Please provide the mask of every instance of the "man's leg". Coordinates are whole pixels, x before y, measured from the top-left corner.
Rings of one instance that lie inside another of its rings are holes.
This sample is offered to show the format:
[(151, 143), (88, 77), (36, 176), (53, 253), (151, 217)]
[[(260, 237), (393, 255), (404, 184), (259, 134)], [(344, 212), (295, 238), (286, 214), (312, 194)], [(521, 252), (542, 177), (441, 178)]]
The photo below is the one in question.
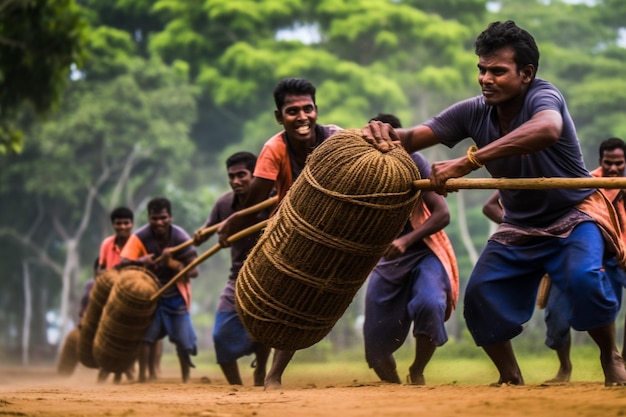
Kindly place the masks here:
[(570, 327), (568, 314), (571, 309), (566, 294), (555, 285), (551, 285), (545, 309), (546, 338), (545, 343), (548, 347), (556, 351), (557, 356), (559, 360), (559, 369), (555, 377), (546, 381), (547, 383), (562, 382), (569, 382), (572, 371), (572, 364), (570, 358), (571, 342)]
[(384, 358), (380, 358), (372, 367), (375, 372), (380, 379), (385, 382), (401, 384), (401, 381), (397, 372), (396, 362), (392, 354)]
[(255, 356), (255, 361), (256, 365), (253, 374), (254, 386), (264, 386), (266, 374), (267, 364), (271, 348), (259, 343), (257, 343), (254, 350)]
[(400, 284), (395, 283), (385, 279), (375, 270), (369, 275), (365, 299), (365, 316), (363, 328), (364, 344), (366, 361), (380, 379), (385, 382), (396, 383), (401, 383), (396, 367), (396, 363), (393, 354), (404, 342), (410, 329), (411, 323), (406, 307), (411, 293), (410, 288), (412, 282), (409, 277)]
[(105, 369), (99, 369), (97, 380), (98, 383), (104, 383), (108, 377), (109, 373), (110, 372), (103, 370)]
[(596, 343), (600, 349), (600, 359), (605, 378), (605, 386), (626, 385), (626, 371), (624, 361), (618, 351), (615, 338), (615, 326), (612, 322), (611, 324), (594, 329), (588, 330), (589, 334)]
[[(162, 355), (163, 343), (162, 338), (161, 340), (157, 340), (155, 343), (155, 351), (154, 360), (153, 362), (155, 371), (157, 376), (161, 374), (161, 369), (160, 367)], [(129, 379), (133, 379), (130, 376)]]
[[(605, 378), (605, 385), (626, 385), (626, 371), (623, 360), (617, 349), (615, 331), (615, 322), (620, 306), (621, 291), (616, 291), (616, 282), (606, 268), (611, 266), (603, 263), (604, 242), (600, 229), (595, 223), (585, 222), (575, 227), (567, 238), (555, 241), (557, 251), (550, 260), (556, 264), (550, 265), (549, 272), (557, 286), (559, 281), (554, 279), (553, 273), (560, 276), (560, 288), (565, 291), (572, 309), (569, 322), (575, 330), (586, 330), (600, 349), (600, 359)], [(563, 265), (567, 265), (567, 271), (563, 270)]]
[(545, 382), (569, 382), (571, 377), (572, 369), (572, 364), (570, 359), (571, 341), (571, 336), (564, 345), (556, 350), (557, 356), (559, 360), (559, 369), (556, 376)]
[(124, 372), (128, 382), (130, 382), (134, 380), (135, 364), (135, 362), (133, 362)]
[(265, 352), (259, 344), (252, 341), (247, 331), (235, 311), (217, 311), (213, 331), (213, 339), (217, 362), (220, 366), (229, 384), (242, 385), (242, 381), (237, 362), (239, 358), (255, 353), (256, 355), (255, 361), (257, 365), (254, 375), (254, 383), (258, 386), (263, 386), (266, 370), (267, 361), (269, 354), (269, 348)]
[(483, 346), (483, 348), (494, 364), (499, 372), (499, 379), (497, 384), (501, 384), (524, 385), (524, 381), (510, 341)]
[(413, 363), (409, 368), (409, 373), (410, 383), (416, 385), (425, 385), (424, 370), (426, 366), (432, 357), (437, 347), (434, 341), (425, 335), (416, 335), (416, 344), (415, 359)]
[(149, 378), (152, 381), (157, 380), (157, 376), (155, 364), (155, 359), (157, 350), (156, 346), (156, 342), (149, 344), (147, 362)]
[(191, 366), (189, 355), (184, 348), (177, 346), (177, 354), (179, 362), (181, 368), (181, 372), (182, 382), (186, 384), (189, 380), (190, 374), (190, 364)]
[(141, 344), (139, 352), (139, 371), (138, 382), (142, 383), (147, 381), (147, 375), (149, 359), (150, 357), (151, 343), (144, 341)]
[(425, 385), (424, 370), (431, 359), (437, 347), (447, 342), (448, 338), (445, 326), (446, 311), (448, 307), (448, 295), (451, 291), (449, 278), (443, 265), (433, 253), (422, 259), (413, 269), (410, 276), (412, 284), (411, 298), (407, 306), (409, 318), (414, 324), (413, 332), (416, 342), (414, 363), (409, 367), (409, 383), (417, 385)]
[(507, 383), (523, 386), (524, 381), (510, 341), (524, 330), (522, 324), (530, 319), (534, 310), (537, 291), (541, 279), (545, 271), (536, 268), (543, 258), (551, 256), (549, 241), (545, 245), (517, 246), (503, 245), (494, 241), (489, 241), (475, 265), (466, 288), (464, 303), (464, 314), (468, 328), (478, 346), (482, 346), (498, 370), (499, 374), (498, 384)]
[(238, 365), (236, 361), (235, 362), (223, 363), (219, 364), (222, 371), (227, 380), (230, 385), (243, 385), (239, 371)]
[(288, 364), (294, 356), (295, 351), (279, 350), (275, 349), (272, 365), (269, 372), (265, 378), (264, 383), (265, 389), (268, 390), (280, 388), (282, 383), (282, 376)]
[(623, 358), (626, 351), (626, 319), (625, 317), (624, 329), (623, 342), (622, 350), (621, 354)]

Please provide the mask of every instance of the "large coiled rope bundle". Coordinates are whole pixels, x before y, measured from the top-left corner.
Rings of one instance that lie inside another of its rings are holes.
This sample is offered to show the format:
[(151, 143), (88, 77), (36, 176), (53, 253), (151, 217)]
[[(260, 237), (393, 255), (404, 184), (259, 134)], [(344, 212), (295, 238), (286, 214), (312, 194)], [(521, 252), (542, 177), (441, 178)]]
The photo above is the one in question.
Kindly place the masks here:
[(137, 267), (125, 267), (120, 272), (120, 276), (113, 286), (111, 293), (103, 311), (94, 342), (93, 351), (94, 358), (101, 369), (110, 372), (124, 372), (136, 360), (140, 343), (152, 320), (156, 305), (152, 297), (158, 290), (159, 286), (157, 278), (146, 269)]
[(95, 279), (94, 285), (90, 293), (88, 303), (80, 325), (80, 334), (78, 342), (78, 356), (81, 363), (85, 366), (91, 368), (98, 368), (98, 365), (93, 355), (93, 345), (104, 307), (109, 297), (112, 288), (119, 276), (119, 270), (114, 268), (102, 271)]
[(305, 168), (283, 200), (276, 214), (271, 218), (265, 231), (249, 255), (238, 276), (236, 287), (236, 304), (241, 320), (254, 339), (269, 346), (286, 350), (296, 350), (311, 346), (325, 337), (344, 312), (371, 271), (390, 244), (402, 230), (419, 196), (419, 192), (412, 187), (413, 181), (419, 179), (419, 173), (411, 157), (400, 146), (384, 154), (363, 138), (359, 130), (346, 130), (333, 135), (321, 144), (309, 157)]
[(71, 376), (73, 373), (79, 361), (78, 354), (78, 345), (80, 332), (78, 328), (75, 328), (69, 332), (65, 339), (57, 364), (57, 374), (64, 376)]

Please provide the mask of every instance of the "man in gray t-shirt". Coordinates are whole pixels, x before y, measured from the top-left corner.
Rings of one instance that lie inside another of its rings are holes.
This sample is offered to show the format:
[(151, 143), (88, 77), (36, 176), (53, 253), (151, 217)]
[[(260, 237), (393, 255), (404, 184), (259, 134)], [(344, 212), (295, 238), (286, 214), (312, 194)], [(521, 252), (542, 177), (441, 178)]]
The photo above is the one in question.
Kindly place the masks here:
[[(490, 238), (474, 268), (465, 292), (464, 315), (469, 329), (477, 345), (482, 346), (499, 371), (499, 384), (524, 385), (523, 379), (510, 340), (522, 332), (522, 324), (531, 318), (539, 282), (546, 272), (554, 284), (566, 294), (572, 308), (568, 321), (574, 329), (587, 331), (600, 348), (600, 357), (606, 385), (626, 385), (626, 370), (615, 341), (615, 321), (619, 308), (619, 301), (602, 266), (604, 254), (624, 249), (606, 245), (596, 219), (581, 210), (599, 204), (597, 191), (593, 189), (565, 190), (500, 190), (505, 217), (497, 232)], [(447, 179), (464, 176), (484, 165), (492, 176), (514, 178), (553, 177), (588, 177), (573, 123), (562, 95), (551, 83), (535, 78), (540, 54), (532, 36), (511, 21), (491, 23), (477, 38), (475, 48), (478, 59), (478, 80), (483, 95), (457, 103), (427, 122), (412, 128), (394, 130), (388, 125), (372, 122), (363, 129), (363, 135), (393, 147), (389, 140), (399, 140), (409, 153), (440, 143), (452, 147), (465, 138), (472, 138), (476, 145), (469, 148), (465, 157), (434, 163), (429, 178), (434, 188), (444, 195)]]
[[(248, 254), (256, 243), (259, 233), (255, 233), (244, 237), (232, 243), (231, 248), (231, 268), (228, 280), (221, 293), (217, 309), (213, 331), (213, 338), (217, 361), (229, 384), (234, 385), (243, 385), (237, 362), (238, 359), (251, 354), (255, 355), (254, 363), (256, 368), (253, 377), (255, 386), (263, 386), (266, 373), (266, 369), (270, 348), (252, 340), (237, 314), (235, 307), (235, 282), (239, 272)], [(227, 159), (226, 164), (231, 191), (219, 197), (215, 203), (203, 228), (213, 226), (222, 222), (234, 213), (244, 208), (244, 203), (250, 188), (257, 159), (255, 155), (249, 152), (237, 152)], [(202, 236), (202, 228), (194, 233), (194, 243), (199, 244), (207, 240), (211, 235)], [(268, 218), (269, 213), (266, 209), (253, 215), (256, 221), (262, 221)]]

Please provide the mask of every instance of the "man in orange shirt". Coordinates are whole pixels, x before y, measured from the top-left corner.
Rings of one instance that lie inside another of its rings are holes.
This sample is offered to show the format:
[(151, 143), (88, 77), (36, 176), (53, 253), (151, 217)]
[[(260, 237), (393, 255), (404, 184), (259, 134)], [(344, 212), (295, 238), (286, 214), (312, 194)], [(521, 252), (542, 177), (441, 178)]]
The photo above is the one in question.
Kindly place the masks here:
[[(148, 223), (136, 230), (130, 237), (121, 254), (121, 264), (142, 264), (154, 273), (161, 285), (165, 285), (197, 257), (196, 250), (192, 247), (187, 247), (174, 253), (170, 249), (190, 240), (190, 236), (180, 227), (172, 223), (172, 208), (169, 199), (158, 197), (150, 200), (147, 205)], [(191, 300), (191, 290), (190, 279), (198, 276), (198, 268), (193, 268), (160, 296), (151, 325), (143, 338), (143, 342), (139, 353), (139, 383), (157, 379), (156, 370), (154, 366), (154, 359), (157, 352), (157, 343), (167, 335), (172, 343), (174, 343), (181, 368), (182, 382), (188, 382), (190, 374), (190, 367), (194, 367), (190, 355), (196, 355), (196, 335), (192, 325), (190, 314)], [(160, 258), (160, 262), (155, 262), (155, 258)]]
[[(316, 88), (309, 80), (298, 78), (288, 78), (280, 81), (273, 92), (276, 108), (274, 112), (277, 123), (283, 126), (283, 130), (271, 137), (264, 145), (258, 158), (245, 202), (241, 209), (247, 208), (268, 198), (274, 188), (276, 191), (280, 202), (303, 169), (308, 155), (327, 138), (342, 129), (334, 125), (324, 125), (317, 123), (318, 115), (316, 101)], [(296, 351), (275, 350), (272, 366), (263, 383), (266, 389), (274, 389), (281, 386), (283, 372)], [(227, 240), (231, 235), (255, 222), (255, 215), (231, 217), (224, 221), (218, 232), (220, 242), (224, 247), (229, 246)]]
[[(110, 217), (111, 222), (114, 232), (114, 234), (104, 239), (101, 244), (97, 272), (114, 267), (120, 263), (120, 254), (124, 246), (130, 237), (134, 223), (134, 215), (132, 210), (126, 207), (117, 207), (111, 212)], [(83, 301), (84, 306), (80, 308), (86, 308), (91, 290), (95, 281), (95, 278), (91, 283), (87, 283), (84, 290)], [(128, 369), (124, 373), (129, 381), (134, 380), (134, 364)], [(98, 376), (98, 382), (103, 382), (107, 379), (109, 372), (100, 369)], [(117, 372), (114, 377), (114, 383), (121, 383), (121, 373)]]
[(134, 218), (133, 212), (129, 208), (123, 207), (118, 207), (111, 212), (110, 217), (115, 234), (108, 237), (103, 240), (100, 247), (99, 266), (100, 270), (111, 268), (120, 263), (120, 254), (123, 248), (130, 236), (132, 231)]

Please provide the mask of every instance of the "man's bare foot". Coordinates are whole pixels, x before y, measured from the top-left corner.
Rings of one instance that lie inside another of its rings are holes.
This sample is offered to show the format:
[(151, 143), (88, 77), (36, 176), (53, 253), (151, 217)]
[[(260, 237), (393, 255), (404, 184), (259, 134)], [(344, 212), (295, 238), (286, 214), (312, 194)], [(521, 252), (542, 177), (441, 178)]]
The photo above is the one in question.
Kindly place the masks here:
[(278, 378), (273, 378), (269, 376), (265, 378), (264, 382), (264, 386), (265, 390), (276, 390), (281, 388), (282, 384), (281, 385), (281, 380)]
[(415, 373), (411, 371), (410, 370), (410, 374), (407, 377), (407, 383), (410, 385), (426, 385), (424, 375), (419, 373)]
[(497, 383), (492, 383), (489, 385), (493, 387), (510, 386), (525, 386), (524, 381), (522, 377), (521, 376), (517, 377), (508, 377), (506, 378), (501, 376)]
[(158, 379), (156, 375), (150, 375), (147, 377), (144, 375), (139, 375), (138, 380), (139, 383), (143, 383), (156, 381)]
[(264, 386), (265, 384), (266, 370), (261, 368), (257, 366), (254, 371), (253, 374), (254, 386)]
[(605, 386), (609, 387), (612, 386), (626, 386), (626, 372), (625, 363), (622, 357), (615, 350), (611, 356), (605, 359), (600, 358), (602, 366), (603, 371), (605, 376)]
[(396, 369), (389, 366), (380, 365), (378, 366), (374, 366), (373, 368), (378, 377), (384, 382), (392, 383), (401, 384), (401, 381), (398, 374)]
[(572, 372), (571, 368), (568, 369), (560, 368), (556, 376), (553, 378), (545, 381), (545, 383), (560, 383), (569, 382), (571, 377), (571, 372)]

